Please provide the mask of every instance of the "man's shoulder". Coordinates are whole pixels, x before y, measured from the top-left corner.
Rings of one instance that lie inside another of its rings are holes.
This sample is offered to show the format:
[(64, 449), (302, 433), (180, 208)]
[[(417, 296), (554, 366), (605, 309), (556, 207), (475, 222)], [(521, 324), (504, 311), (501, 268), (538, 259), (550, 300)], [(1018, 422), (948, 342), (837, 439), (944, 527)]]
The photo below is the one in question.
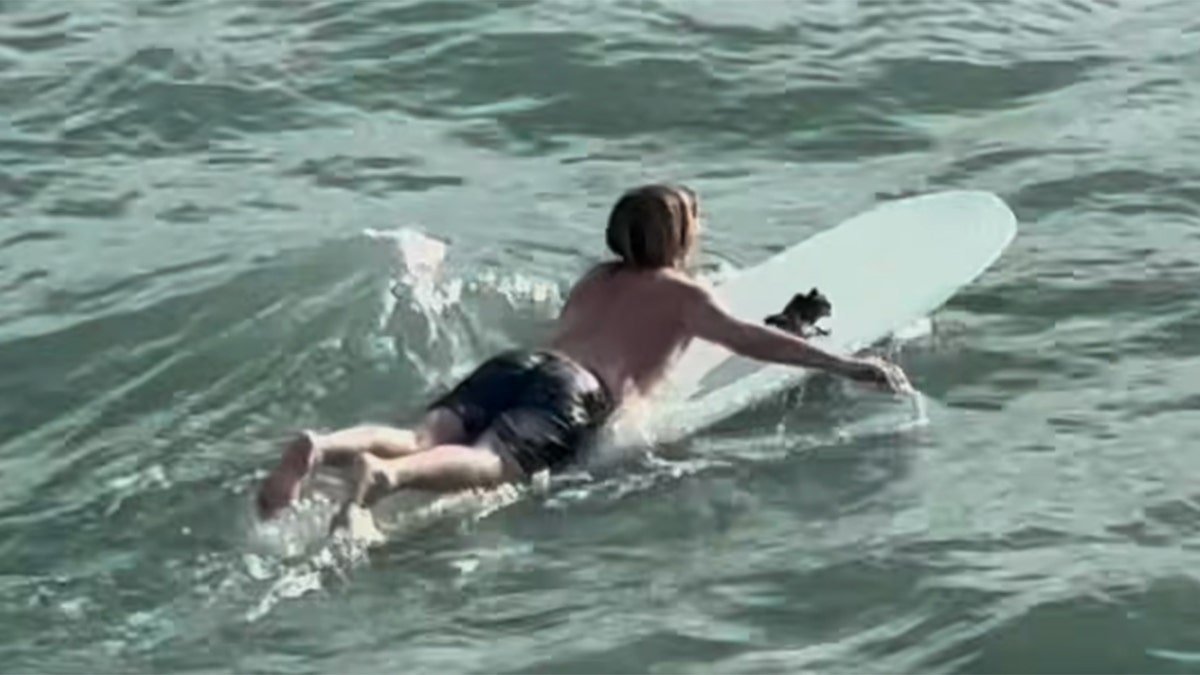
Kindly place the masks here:
[(662, 270), (661, 277), (667, 285), (690, 297), (707, 297), (711, 292), (711, 286), (704, 282), (680, 270)]
[(686, 300), (690, 298), (701, 299), (709, 297), (711, 287), (683, 271), (672, 269), (645, 270), (636, 272), (634, 276), (617, 275), (622, 269), (617, 265), (603, 264), (595, 267), (576, 283), (576, 287), (602, 287), (612, 283), (628, 286), (629, 284), (640, 285), (655, 289), (659, 292), (665, 291)]

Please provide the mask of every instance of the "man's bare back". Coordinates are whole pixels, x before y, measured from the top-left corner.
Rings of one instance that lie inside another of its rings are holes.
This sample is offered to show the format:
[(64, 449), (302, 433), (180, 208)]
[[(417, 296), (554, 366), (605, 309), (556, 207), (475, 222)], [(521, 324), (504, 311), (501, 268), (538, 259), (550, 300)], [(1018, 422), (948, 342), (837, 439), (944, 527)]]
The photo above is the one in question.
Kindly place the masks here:
[(602, 265), (586, 276), (573, 288), (561, 313), (555, 332), (548, 345), (572, 358), (596, 374), (619, 401), (646, 394), (660, 381), (675, 359), (692, 339), (684, 310), (693, 284), (680, 273), (667, 269), (644, 270), (626, 269), (613, 265)]
[(661, 381), (683, 349), (695, 338), (708, 340), (750, 358), (829, 370), (847, 377), (901, 391), (909, 386), (901, 370), (876, 359), (845, 358), (817, 349), (795, 335), (774, 328), (739, 320), (721, 307), (709, 290), (680, 271), (669, 268), (642, 270), (604, 264), (582, 279), (571, 292), (548, 346), (563, 353), (598, 375), (619, 400), (646, 395)]

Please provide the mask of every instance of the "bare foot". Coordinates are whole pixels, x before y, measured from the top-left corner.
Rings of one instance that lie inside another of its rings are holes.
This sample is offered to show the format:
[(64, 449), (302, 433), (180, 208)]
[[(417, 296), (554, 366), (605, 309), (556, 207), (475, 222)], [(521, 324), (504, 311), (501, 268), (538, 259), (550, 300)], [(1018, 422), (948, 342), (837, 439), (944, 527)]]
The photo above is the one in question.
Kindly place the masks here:
[(335, 517), (331, 530), (331, 535), (340, 530), (345, 530), (351, 539), (370, 545), (375, 545), (385, 542), (386, 538), (378, 528), (370, 511), (362, 507), (349, 502)]
[[(344, 529), (350, 532), (351, 536), (357, 539), (373, 539), (379, 533), (370, 516), (370, 511), (363, 505), (373, 502), (388, 491), (391, 485), (386, 473), (380, 469), (381, 460), (369, 454), (359, 454), (354, 456), (351, 471), (351, 493), (353, 497), (345, 503), (331, 521), (330, 534)], [(360, 531), (365, 531), (368, 536), (360, 536)], [(366, 524), (362, 524), (365, 518)]]
[(261, 487), (256, 501), (259, 515), (263, 520), (271, 518), (298, 498), (303, 481), (312, 471), (319, 459), (315, 436), (311, 431), (304, 431), (285, 446), (279, 463), (266, 478)]

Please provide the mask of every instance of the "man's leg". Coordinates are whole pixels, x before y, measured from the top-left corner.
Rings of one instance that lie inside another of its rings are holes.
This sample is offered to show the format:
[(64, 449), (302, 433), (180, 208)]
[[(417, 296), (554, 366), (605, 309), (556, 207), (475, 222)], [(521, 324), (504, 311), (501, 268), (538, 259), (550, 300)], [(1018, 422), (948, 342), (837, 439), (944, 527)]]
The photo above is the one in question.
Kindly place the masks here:
[(489, 431), (475, 445), (443, 444), (420, 453), (392, 459), (383, 459), (370, 455), (359, 455), (355, 461), (351, 496), (335, 519), (333, 525), (334, 529), (346, 525), (352, 511), (364, 509), (388, 494), (401, 489), (412, 489), (439, 492), (454, 492), (467, 489), (495, 487), (502, 484), (518, 482), (526, 478), (521, 470), (492, 449), (499, 440)]
[(305, 478), (320, 464), (335, 466), (353, 465), (355, 458), (369, 454), (383, 458), (399, 458), (423, 451), (438, 445), (465, 441), (465, 432), (457, 415), (447, 409), (437, 408), (428, 413), (418, 428), (413, 431), (386, 426), (364, 425), (324, 434), (304, 431), (285, 446), (280, 462), (264, 481), (258, 495), (257, 503), (260, 517), (268, 518), (295, 501)]
[(428, 413), (417, 428), (410, 430), (378, 425), (362, 425), (314, 437), (315, 450), (320, 457), (318, 463), (339, 466), (348, 465), (356, 455), (367, 453), (386, 459), (401, 457), (444, 444), (466, 442), (466, 434), (460, 419), (456, 414), (445, 408), (436, 408)]

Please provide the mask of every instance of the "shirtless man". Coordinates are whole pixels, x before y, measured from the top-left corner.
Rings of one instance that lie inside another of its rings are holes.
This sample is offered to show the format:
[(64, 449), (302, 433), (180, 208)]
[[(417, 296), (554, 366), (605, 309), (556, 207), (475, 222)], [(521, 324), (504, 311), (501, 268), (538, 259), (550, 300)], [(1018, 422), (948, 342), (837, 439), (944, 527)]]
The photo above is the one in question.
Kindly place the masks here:
[(485, 362), (453, 390), (431, 404), (415, 431), (379, 426), (361, 426), (325, 434), (306, 432), (285, 446), (280, 463), (265, 480), (257, 497), (260, 516), (270, 517), (297, 499), (303, 481), (319, 463), (349, 465), (353, 482), (352, 495), (334, 524), (344, 523), (382, 495), (398, 489), (453, 491), (526, 481), (538, 471), (559, 468), (624, 405), (651, 392), (692, 339), (708, 340), (748, 358), (819, 369), (896, 392), (909, 391), (910, 385), (900, 368), (877, 358), (849, 358), (829, 353), (788, 332), (735, 318), (719, 305), (712, 294), (684, 271), (698, 240), (698, 204), (694, 192), (681, 186), (649, 185), (627, 191), (611, 209), (605, 243), (618, 259), (593, 268), (572, 288), (552, 336), (542, 349), (507, 352)]

